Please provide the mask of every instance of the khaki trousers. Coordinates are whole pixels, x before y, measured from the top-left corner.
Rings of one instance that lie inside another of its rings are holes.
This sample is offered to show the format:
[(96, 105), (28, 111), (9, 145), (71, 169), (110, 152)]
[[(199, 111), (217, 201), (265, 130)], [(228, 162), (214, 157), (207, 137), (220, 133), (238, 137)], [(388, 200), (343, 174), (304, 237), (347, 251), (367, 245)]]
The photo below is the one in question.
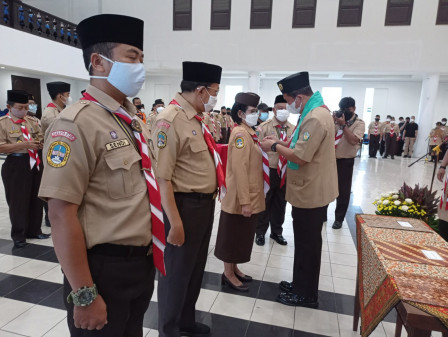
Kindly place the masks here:
[(416, 138), (415, 137), (411, 138), (412, 137), (406, 137), (405, 140), (404, 155), (407, 156), (411, 156), (412, 158), (413, 152), (414, 144), (416, 140)]

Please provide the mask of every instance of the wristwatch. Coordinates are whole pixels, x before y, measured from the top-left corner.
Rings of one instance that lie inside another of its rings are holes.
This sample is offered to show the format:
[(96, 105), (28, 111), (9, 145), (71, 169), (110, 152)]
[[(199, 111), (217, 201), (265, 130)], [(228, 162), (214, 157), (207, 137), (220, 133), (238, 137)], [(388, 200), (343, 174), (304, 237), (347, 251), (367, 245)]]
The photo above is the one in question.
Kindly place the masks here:
[(276, 142), (272, 144), (271, 149), (273, 152), (277, 152), (276, 147), (276, 146), (280, 143)]
[(440, 166), (440, 169), (442, 169), (446, 170), (446, 166)]
[(95, 300), (98, 294), (97, 288), (95, 284), (91, 287), (89, 287), (85, 286), (80, 288), (75, 292), (76, 291), (71, 291), (67, 298), (67, 302), (69, 303), (73, 303), (75, 306), (79, 306), (83, 307), (88, 306)]

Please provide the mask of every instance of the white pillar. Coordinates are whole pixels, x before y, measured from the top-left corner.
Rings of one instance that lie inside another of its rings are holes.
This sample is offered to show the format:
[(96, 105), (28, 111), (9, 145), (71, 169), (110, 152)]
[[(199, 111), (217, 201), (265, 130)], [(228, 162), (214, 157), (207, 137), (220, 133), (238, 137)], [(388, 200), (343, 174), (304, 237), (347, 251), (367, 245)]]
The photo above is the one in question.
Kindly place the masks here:
[(427, 74), (424, 78), (422, 85), (421, 95), (418, 114), (416, 117), (416, 121), (419, 127), (417, 140), (414, 149), (414, 157), (420, 157), (427, 153), (428, 145), (427, 137), (429, 136), (431, 130), (434, 126), (435, 121), (434, 116), (435, 112), (434, 108), (437, 96), (440, 76), (439, 74)]
[(259, 94), (260, 90), (260, 78), (261, 74), (258, 72), (249, 72), (248, 89), (249, 92), (253, 92), (254, 93)]

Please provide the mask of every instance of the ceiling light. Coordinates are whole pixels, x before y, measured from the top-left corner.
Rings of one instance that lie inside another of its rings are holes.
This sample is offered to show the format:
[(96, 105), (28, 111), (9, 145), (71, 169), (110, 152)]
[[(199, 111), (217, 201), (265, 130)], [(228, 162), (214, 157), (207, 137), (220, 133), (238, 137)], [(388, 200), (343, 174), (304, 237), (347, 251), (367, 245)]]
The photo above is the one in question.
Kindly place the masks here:
[(5, 67), (4, 66), (0, 66), (0, 69), (5, 69)]

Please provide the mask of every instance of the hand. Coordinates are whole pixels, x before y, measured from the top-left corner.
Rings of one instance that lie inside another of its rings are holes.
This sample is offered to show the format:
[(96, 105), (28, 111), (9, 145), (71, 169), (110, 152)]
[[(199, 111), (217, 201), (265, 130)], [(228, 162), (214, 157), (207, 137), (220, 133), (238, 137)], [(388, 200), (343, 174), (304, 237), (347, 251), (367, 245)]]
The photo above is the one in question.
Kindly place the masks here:
[(264, 137), (263, 141), (266, 140), (272, 140), (274, 141), (279, 140), (273, 135), (268, 136)]
[(272, 146), (275, 142), (275, 140), (265, 138), (261, 143), (261, 147), (264, 152), (269, 152), (273, 151), (271, 149)]
[(101, 330), (107, 322), (107, 311), (106, 305), (102, 297), (99, 294), (96, 299), (88, 306), (85, 307), (77, 306), (74, 307), (74, 324), (76, 328), (91, 330)]
[(41, 144), (40, 142), (36, 140), (31, 140), (33, 141), (28, 141), (22, 142), (24, 149), (30, 149), (35, 150), (39, 149)]
[(441, 182), (443, 182), (443, 178), (444, 179), (446, 174), (446, 170), (442, 168), (439, 168), (438, 172), (437, 173), (437, 179)]
[(242, 213), (244, 217), (250, 217), (252, 215), (253, 209), (252, 211), (252, 206), (249, 204), (245, 205), (242, 205)]
[(346, 125), (345, 115), (343, 114), (340, 118), (336, 117), (335, 113), (333, 113), (333, 116), (335, 123), (341, 126)]
[(167, 239), (167, 242), (175, 246), (179, 246), (179, 247), (183, 245), (185, 241), (185, 235), (183, 225), (181, 225), (183, 224), (175, 226), (171, 226)]

